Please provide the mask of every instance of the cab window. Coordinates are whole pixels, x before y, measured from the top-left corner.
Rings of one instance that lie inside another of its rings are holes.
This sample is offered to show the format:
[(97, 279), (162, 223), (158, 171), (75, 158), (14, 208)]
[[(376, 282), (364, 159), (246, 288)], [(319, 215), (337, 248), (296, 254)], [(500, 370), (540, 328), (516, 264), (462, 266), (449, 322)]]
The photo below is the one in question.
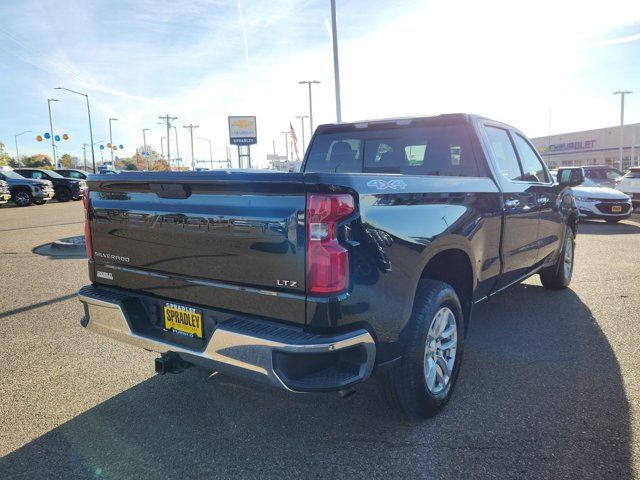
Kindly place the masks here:
[(518, 181), (522, 179), (522, 174), (516, 153), (507, 130), (501, 128), (490, 126), (486, 126), (485, 128), (497, 167), (500, 175), (506, 179)]
[(516, 133), (514, 136), (515, 143), (520, 157), (523, 171), (523, 180), (533, 182), (542, 182), (547, 183), (549, 180), (548, 175), (541, 161), (536, 153), (527, 141), (520, 135)]

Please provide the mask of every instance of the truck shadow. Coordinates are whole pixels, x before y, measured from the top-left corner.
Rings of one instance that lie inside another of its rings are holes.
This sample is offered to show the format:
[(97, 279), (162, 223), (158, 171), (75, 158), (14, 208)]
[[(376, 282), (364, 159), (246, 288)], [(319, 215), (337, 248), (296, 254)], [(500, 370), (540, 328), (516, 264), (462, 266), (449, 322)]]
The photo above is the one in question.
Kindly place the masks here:
[(640, 234), (640, 225), (627, 220), (611, 224), (604, 221), (581, 220), (578, 227), (579, 234), (602, 235), (631, 234)]
[(466, 346), (464, 366), (452, 401), (440, 415), (424, 422), (412, 422), (388, 410), (378, 396), (373, 381), (363, 385), (355, 396), (343, 401), (335, 395), (293, 395), (193, 369), (176, 376), (153, 377), (91, 409), (0, 459), (0, 478), (87, 478), (316, 477), (331, 474), (349, 477), (482, 478), (631, 478), (629, 409), (616, 356), (591, 313), (573, 291), (550, 292), (534, 285), (521, 285), (477, 308)]

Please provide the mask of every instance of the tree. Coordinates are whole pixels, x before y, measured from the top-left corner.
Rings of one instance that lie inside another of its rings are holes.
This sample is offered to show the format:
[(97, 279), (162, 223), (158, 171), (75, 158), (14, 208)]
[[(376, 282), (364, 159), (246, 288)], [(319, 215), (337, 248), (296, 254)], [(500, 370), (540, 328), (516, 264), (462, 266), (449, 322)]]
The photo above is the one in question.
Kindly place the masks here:
[(53, 165), (51, 159), (52, 158), (45, 154), (37, 154), (30, 156), (23, 159), (24, 166), (30, 168), (36, 168), (53, 169)]
[(70, 154), (66, 153), (59, 158), (59, 161), (61, 168), (70, 169), (74, 167), (74, 163), (73, 159)]
[(9, 165), (11, 161), (11, 157), (9, 155), (5, 150), (4, 144), (0, 141), (0, 166), (4, 166)]

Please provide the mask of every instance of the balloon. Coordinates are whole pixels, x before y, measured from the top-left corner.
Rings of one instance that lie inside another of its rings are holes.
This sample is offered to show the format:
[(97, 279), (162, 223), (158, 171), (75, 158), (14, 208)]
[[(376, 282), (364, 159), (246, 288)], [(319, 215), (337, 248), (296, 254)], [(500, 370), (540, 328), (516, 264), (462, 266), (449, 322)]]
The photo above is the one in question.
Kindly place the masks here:
[(107, 147), (110, 148), (112, 147), (112, 144), (111, 143), (107, 143)]
[(39, 134), (36, 138), (37, 141), (39, 142), (43, 141), (43, 137), (40, 135)]
[(123, 145), (119, 145), (119, 148), (122, 149), (124, 148)]
[(102, 151), (103, 150), (105, 149), (105, 146), (101, 144), (99, 147)]
[(112, 147), (114, 151), (118, 149), (118, 147), (114, 145), (113, 147)]
[(50, 133), (46, 132), (45, 134), (44, 132), (44, 138), (46, 139), (50, 139), (51, 137)]
[(69, 135), (67, 134), (63, 134), (62, 137), (64, 140), (68, 140), (69, 139)]
[(60, 141), (60, 137), (59, 135), (55, 135), (54, 139), (56, 140), (54, 141)]

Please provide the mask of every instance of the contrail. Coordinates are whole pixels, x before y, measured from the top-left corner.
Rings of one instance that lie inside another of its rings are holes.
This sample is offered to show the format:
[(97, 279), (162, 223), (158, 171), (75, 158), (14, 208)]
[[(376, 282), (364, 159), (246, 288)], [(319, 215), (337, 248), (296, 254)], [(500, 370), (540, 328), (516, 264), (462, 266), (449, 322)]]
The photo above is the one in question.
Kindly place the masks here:
[(640, 40), (640, 34), (635, 34), (626, 36), (605, 40), (591, 42), (586, 45), (587, 48), (594, 48), (612, 45), (627, 43), (635, 41)]
[(249, 58), (248, 44), (245, 26), (243, 14), (242, 12), (240, 0), (236, 0), (239, 15), (240, 23), (241, 28), (243, 37), (244, 45), (244, 55), (246, 67), (249, 72), (251, 69)]

